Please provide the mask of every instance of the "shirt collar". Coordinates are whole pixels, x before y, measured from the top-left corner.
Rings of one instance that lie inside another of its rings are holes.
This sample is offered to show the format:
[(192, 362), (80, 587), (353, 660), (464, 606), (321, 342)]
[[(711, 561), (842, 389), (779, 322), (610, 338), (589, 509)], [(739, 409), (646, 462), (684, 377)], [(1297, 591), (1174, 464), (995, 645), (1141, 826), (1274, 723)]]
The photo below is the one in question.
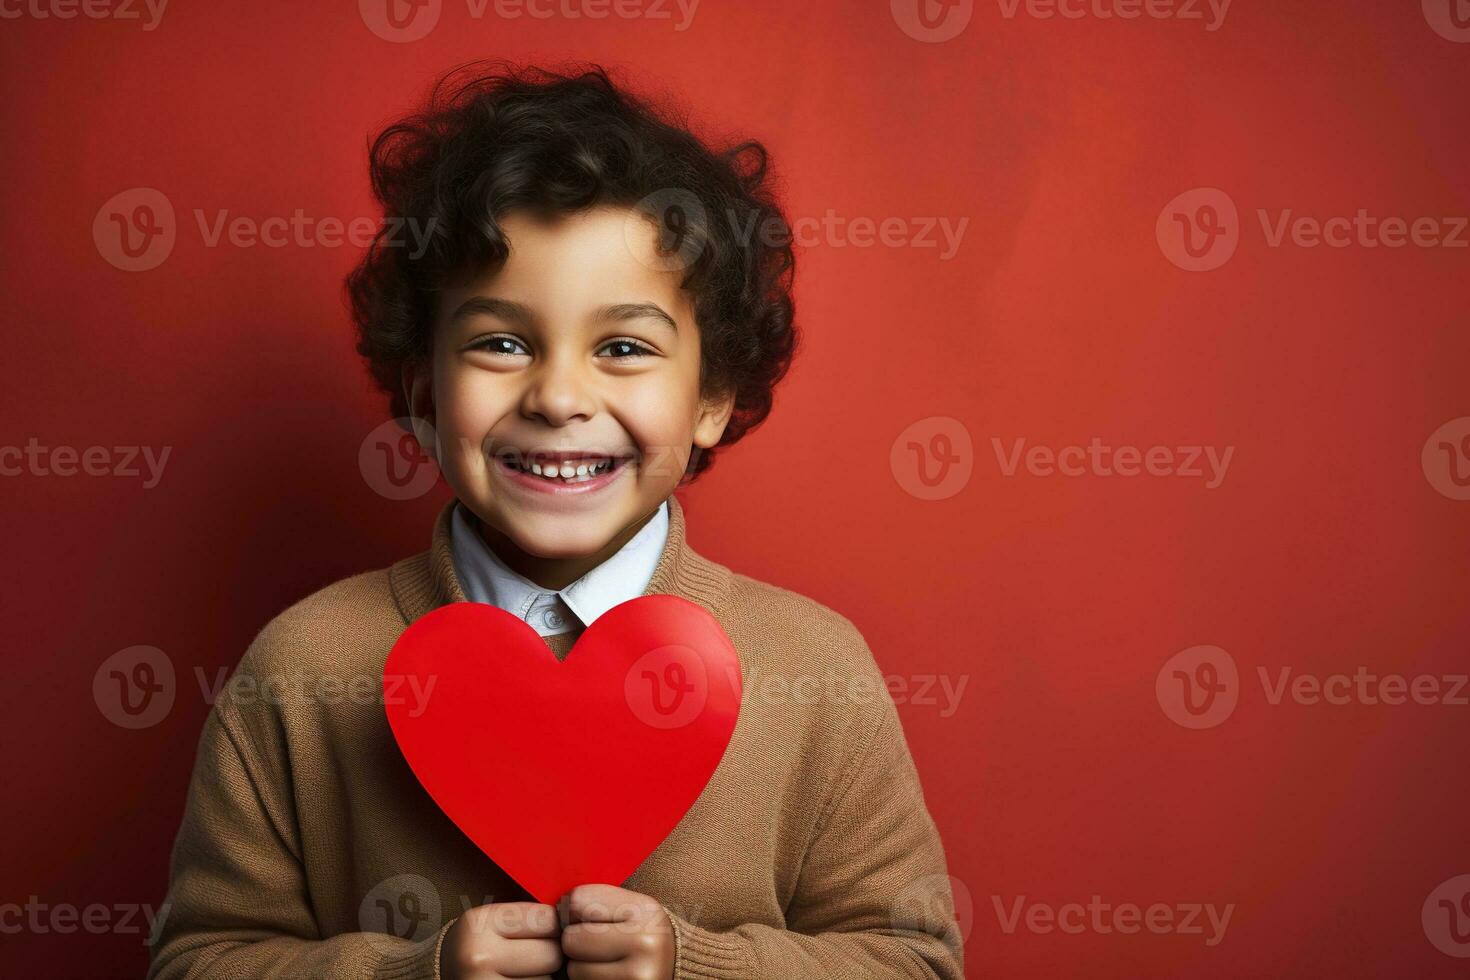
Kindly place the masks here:
[(670, 523), (669, 504), (666, 498), (645, 525), (613, 555), (561, 590), (546, 590), (513, 570), (487, 545), (479, 533), (475, 516), (461, 503), (454, 504), (450, 527), (450, 544), (455, 570), (467, 600), (494, 605), (526, 620), (535, 604), (549, 595), (559, 596), (586, 627), (614, 606), (645, 593), (667, 542)]

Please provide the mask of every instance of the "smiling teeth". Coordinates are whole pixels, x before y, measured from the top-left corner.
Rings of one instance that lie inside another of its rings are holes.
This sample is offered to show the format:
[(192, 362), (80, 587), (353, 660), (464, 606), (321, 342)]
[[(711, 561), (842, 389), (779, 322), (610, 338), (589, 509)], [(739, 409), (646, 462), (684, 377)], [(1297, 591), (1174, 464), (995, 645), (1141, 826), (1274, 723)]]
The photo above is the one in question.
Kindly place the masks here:
[(604, 460), (600, 462), (590, 464), (585, 462), (576, 463), (568, 462), (543, 466), (537, 463), (531, 465), (530, 472), (545, 479), (559, 479), (566, 482), (576, 483), (600, 475), (608, 470), (612, 464), (612, 460)]

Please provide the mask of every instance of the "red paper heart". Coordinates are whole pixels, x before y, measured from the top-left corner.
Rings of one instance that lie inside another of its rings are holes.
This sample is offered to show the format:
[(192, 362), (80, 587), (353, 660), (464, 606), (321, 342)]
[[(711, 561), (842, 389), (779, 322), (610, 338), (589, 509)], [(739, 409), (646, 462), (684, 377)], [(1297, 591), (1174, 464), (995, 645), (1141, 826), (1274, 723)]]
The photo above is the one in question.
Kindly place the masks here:
[[(610, 609), (587, 628), (561, 663), (528, 624), (502, 609), (482, 603), (456, 602), (427, 613), (405, 630), (386, 659), (384, 685), (387, 719), (404, 758), (432, 798), (469, 838), (541, 903), (553, 904), (578, 883), (623, 883), (676, 826), (713, 775), (734, 730), (741, 700), (741, 677), (737, 652), (719, 624), (705, 609), (676, 595), (656, 594), (631, 599)], [(404, 691), (427, 691), (424, 698), (407, 698)]]

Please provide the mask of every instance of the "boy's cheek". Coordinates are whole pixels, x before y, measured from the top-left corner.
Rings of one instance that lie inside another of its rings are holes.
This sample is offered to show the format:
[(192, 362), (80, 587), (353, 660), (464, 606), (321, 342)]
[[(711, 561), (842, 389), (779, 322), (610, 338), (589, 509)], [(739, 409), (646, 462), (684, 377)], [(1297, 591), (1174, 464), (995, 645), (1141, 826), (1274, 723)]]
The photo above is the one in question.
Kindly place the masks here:
[(503, 386), (491, 384), (492, 378), (476, 378), (461, 372), (450, 372), (436, 391), (435, 408), (437, 423), (446, 436), (451, 430), (457, 437), (471, 439), (477, 444), (483, 441), (495, 424), (514, 408), (513, 399), (503, 390)]
[(690, 454), (688, 448), (677, 445), (664, 444), (644, 447), (639, 463), (642, 478), (650, 480), (676, 480), (686, 469)]
[(503, 414), (488, 396), (478, 396), (472, 392), (452, 391), (444, 403), (437, 406), (435, 423), (441, 452), (449, 459), (462, 466), (471, 465), (482, 470), (487, 462), (487, 446), (490, 432)]

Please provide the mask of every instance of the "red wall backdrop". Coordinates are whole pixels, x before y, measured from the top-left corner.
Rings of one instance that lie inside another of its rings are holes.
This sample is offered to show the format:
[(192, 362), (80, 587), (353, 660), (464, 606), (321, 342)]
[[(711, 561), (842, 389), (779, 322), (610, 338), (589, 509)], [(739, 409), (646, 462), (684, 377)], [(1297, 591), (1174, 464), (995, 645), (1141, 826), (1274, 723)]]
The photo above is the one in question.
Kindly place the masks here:
[[(799, 314), (807, 346), (768, 423), (682, 496), (697, 549), (741, 571), (808, 594), (853, 618), (902, 692), (900, 709), (962, 901), (969, 976), (1456, 976), (1470, 964), (1470, 825), (1466, 820), (1470, 617), (1470, 396), (1466, 296), (1470, 203), (1470, 9), (1463, 0), (1219, 5), (1099, 0), (1067, 4), (702, 1), (692, 12), (650, 0), (615, 9), (577, 0), (535, 7), (431, 2), (395, 37), (380, 1), (270, 2), (69, 7), (63, 0), (0, 0), (6, 385), (0, 386), (0, 445), (33, 452), (3, 456), (4, 626), (2, 903), (41, 905), (41, 927), (1, 918), (6, 976), (142, 976), (141, 910), (158, 907), (206, 700), (197, 679), (233, 665), (266, 619), (315, 588), (421, 549), (444, 489), (400, 503), (375, 491), (358, 454), (385, 411), (354, 358), (339, 286), (358, 249), (310, 235), (279, 247), (209, 242), (202, 221), (368, 218), (365, 141), (451, 64), (479, 57), (598, 60), (683, 103), (706, 135), (751, 134), (767, 141), (800, 228)], [(139, 644), (163, 650), (177, 682), (173, 706), (152, 725), (127, 729), (93, 683), (109, 657)], [(129, 272), (117, 228), (172, 227), (173, 247), (150, 269)], [(92, 446), (94, 471), (127, 470), (126, 446), (170, 452), (160, 476), (63, 474)], [(106, 905), (105, 928), (57, 927), (54, 909)], [(1127, 932), (1129, 904), (1167, 907), (1170, 925)], [(1228, 467), (1191, 476), (1189, 447), (1209, 447)], [(1223, 931), (1188, 913), (1192, 904), (1231, 914)]]

